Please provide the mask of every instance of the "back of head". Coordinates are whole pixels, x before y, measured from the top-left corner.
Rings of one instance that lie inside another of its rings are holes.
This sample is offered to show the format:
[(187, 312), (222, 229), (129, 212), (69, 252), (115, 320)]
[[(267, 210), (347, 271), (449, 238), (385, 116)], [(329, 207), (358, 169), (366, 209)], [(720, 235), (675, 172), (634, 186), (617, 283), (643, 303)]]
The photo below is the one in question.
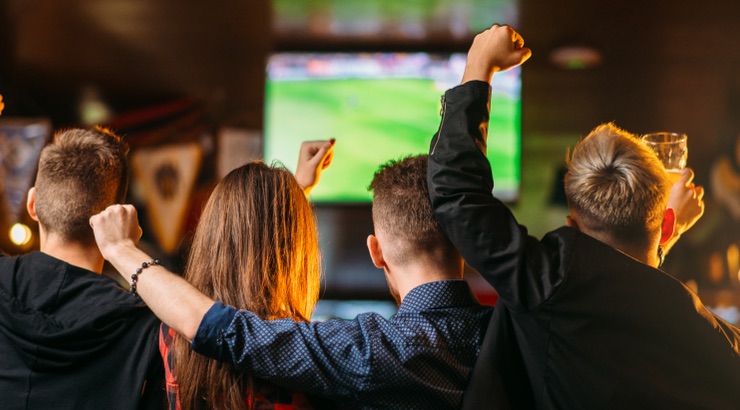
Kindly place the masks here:
[(127, 173), (126, 156), (128, 148), (121, 138), (108, 130), (101, 128), (93, 129), (70, 129), (57, 132), (54, 136), (53, 141), (42, 150), (35, 184), (36, 198), (36, 210), (39, 221), (49, 235), (56, 235), (66, 242), (94, 243), (93, 233), (89, 225), (89, 218), (114, 203), (123, 201), (128, 177)]
[(568, 170), (565, 177), (565, 190), (569, 206), (580, 218), (578, 222), (594, 232), (598, 232), (611, 239), (613, 245), (625, 243), (634, 243), (638, 245), (648, 245), (650, 233), (660, 229), (667, 203), (670, 182), (662, 165), (655, 154), (635, 136), (617, 127), (612, 122), (595, 127), (573, 150), (568, 157)]
[(443, 266), (458, 262), (460, 257), (454, 246), (442, 231), (435, 217), (429, 200), (427, 182), (427, 155), (418, 155), (390, 161), (380, 167), (376, 173), (369, 187), (373, 192), (372, 215), (376, 235), (388, 245), (383, 247), (383, 254), (386, 259), (398, 265), (417, 262), (422, 258)]
[[(195, 233), (186, 268), (185, 278), (203, 293), (226, 304), (251, 311), (265, 319), (289, 318), (296, 320), (308, 320), (318, 297), (320, 285), (320, 258), (314, 215), (305, 195), (292, 174), (284, 168), (268, 166), (261, 162), (252, 162), (234, 170), (221, 180), (212, 193), (202, 213)], [(244, 408), (244, 393), (248, 388), (249, 378), (235, 372), (232, 368), (191, 352), (188, 342), (181, 338), (175, 340), (174, 352), (178, 370), (179, 393), (183, 408), (190, 408), (200, 402), (200, 397), (207, 397), (215, 408)]]

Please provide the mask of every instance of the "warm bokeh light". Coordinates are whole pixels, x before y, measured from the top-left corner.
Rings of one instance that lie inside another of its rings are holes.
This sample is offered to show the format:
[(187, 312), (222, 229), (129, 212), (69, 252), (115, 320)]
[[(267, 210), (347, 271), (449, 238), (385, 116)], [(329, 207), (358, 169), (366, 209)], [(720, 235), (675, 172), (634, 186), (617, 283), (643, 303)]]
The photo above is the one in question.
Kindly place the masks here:
[(32, 232), (30, 228), (24, 224), (20, 223), (15, 223), (11, 228), (9, 234), (10, 239), (15, 245), (20, 246), (24, 245), (30, 242), (32, 236)]
[(733, 276), (740, 278), (740, 250), (737, 245), (733, 243), (728, 247), (727, 252), (727, 259), (728, 271), (731, 279), (733, 279)]

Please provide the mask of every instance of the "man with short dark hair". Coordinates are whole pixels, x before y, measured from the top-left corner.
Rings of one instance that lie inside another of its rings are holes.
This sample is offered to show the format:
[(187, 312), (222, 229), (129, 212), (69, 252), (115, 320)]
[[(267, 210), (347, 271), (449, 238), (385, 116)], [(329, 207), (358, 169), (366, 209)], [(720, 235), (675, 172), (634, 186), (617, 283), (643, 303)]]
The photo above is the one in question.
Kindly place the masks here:
[[(462, 279), (461, 273), (463, 268), (461, 256), (441, 231), (437, 222), (432, 216), (427, 196), (426, 180), (422, 176), (426, 174), (426, 155), (386, 163), (376, 173), (369, 188), (373, 191), (372, 214), (375, 233), (368, 238), (368, 246), (373, 261), (378, 268), (384, 268), (391, 293), (399, 306), (406, 292), (423, 283), (433, 281), (437, 274), (437, 280)], [(421, 260), (428, 268), (422, 272), (417, 272), (415, 268)], [(388, 264), (397, 268), (393, 270), (386, 269)]]
[[(237, 370), (295, 389), (336, 400), (342, 408), (449, 409), (458, 408), (481, 342), (492, 308), (479, 305), (463, 278), (463, 262), (456, 250), (440, 231), (429, 204), (426, 183), (426, 155), (388, 162), (377, 172), (372, 183), (374, 235), (368, 237), (368, 247), (373, 263), (384, 271), (393, 294), (400, 303), (398, 313), (388, 320), (375, 313), (362, 314), (351, 320), (334, 319), (322, 322), (266, 321), (249, 312), (215, 303), (183, 280), (160, 266), (149, 266), (137, 279), (136, 290), (163, 321), (190, 340), (195, 351), (215, 359), (234, 364)], [(148, 256), (133, 245), (140, 234), (134, 207), (115, 205), (90, 219), (103, 255), (125, 276), (136, 270)]]
[(86, 409), (122, 408), (129, 409), (159, 409), (164, 404), (163, 367), (158, 351), (157, 334), (159, 322), (140, 300), (124, 290), (112, 279), (101, 274), (104, 260), (96, 244), (89, 222), (90, 216), (123, 199), (127, 177), (126, 156), (128, 148), (118, 136), (104, 129), (68, 129), (55, 134), (53, 141), (41, 151), (35, 186), (29, 190), (27, 204), (29, 215), (39, 223), (40, 251), (16, 257), (0, 256), (0, 395), (3, 409), (49, 409), (53, 408)]

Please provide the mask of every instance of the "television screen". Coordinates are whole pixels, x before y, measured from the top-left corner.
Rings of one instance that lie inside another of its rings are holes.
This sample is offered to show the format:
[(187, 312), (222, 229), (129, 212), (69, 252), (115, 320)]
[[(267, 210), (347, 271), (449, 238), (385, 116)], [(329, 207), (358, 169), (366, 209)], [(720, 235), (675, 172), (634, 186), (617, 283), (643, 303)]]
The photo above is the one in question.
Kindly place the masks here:
[[(268, 60), (266, 87), (264, 157), (268, 163), (278, 161), (294, 172), (300, 144), (303, 140), (336, 139), (335, 156), (331, 168), (323, 174), (321, 182), (311, 194), (311, 201), (322, 203), (345, 203), (368, 202), (372, 199), (367, 187), (379, 165), (406, 155), (428, 153), (430, 140), (440, 124), (441, 98), (445, 90), (459, 84), (465, 65), (465, 53), (435, 54), (418, 52), (414, 53), (275, 53)], [(488, 148), (496, 185), (494, 195), (505, 201), (514, 201), (517, 197), (520, 181), (520, 125), (521, 105), (519, 68), (502, 73), (497, 73), (493, 85), (491, 108), (491, 135)]]

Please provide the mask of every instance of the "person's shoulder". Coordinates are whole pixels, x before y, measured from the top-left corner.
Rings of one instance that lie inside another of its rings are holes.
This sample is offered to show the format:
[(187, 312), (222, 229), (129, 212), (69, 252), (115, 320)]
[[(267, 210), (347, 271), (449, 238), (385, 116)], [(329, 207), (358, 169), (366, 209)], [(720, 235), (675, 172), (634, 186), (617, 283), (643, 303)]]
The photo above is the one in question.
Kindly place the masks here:
[(604, 247), (609, 247), (609, 246), (590, 236), (581, 232), (577, 229), (566, 226), (562, 226), (544, 235), (540, 241), (540, 244), (545, 247), (550, 254), (550, 259), (568, 259), (572, 253), (577, 248), (598, 249)]
[(22, 261), (26, 263), (43, 263), (50, 264), (54, 263), (63, 262), (57, 259), (52, 257), (37, 250), (34, 250), (29, 252), (15, 255), (9, 255), (4, 252), (0, 251), (0, 263), (4, 262), (7, 263), (7, 262)]
[(19, 256), (10, 256), (1, 251), (0, 252), (0, 269), (4, 269), (3, 266), (6, 266), (13, 263), (13, 261), (19, 258)]
[(576, 229), (566, 226), (562, 226), (549, 232), (544, 236), (542, 240), (544, 241), (556, 239), (562, 241), (575, 241), (577, 236), (584, 235)]
[[(39, 251), (33, 251), (23, 254), (10, 256), (6, 255), (0, 256), (0, 273), (6, 282), (11, 280), (13, 288), (17, 290), (23, 288), (25, 293), (30, 297), (37, 298), (41, 294), (54, 291), (58, 286), (61, 278), (69, 265), (61, 261)], [(25, 288), (31, 286), (31, 291)]]
[(18, 269), (39, 272), (59, 273), (69, 271), (84, 271), (92, 274), (93, 272), (71, 264), (66, 261), (41, 251), (36, 250), (25, 254), (11, 257), (6, 257), (7, 260), (16, 262), (18, 265)]

